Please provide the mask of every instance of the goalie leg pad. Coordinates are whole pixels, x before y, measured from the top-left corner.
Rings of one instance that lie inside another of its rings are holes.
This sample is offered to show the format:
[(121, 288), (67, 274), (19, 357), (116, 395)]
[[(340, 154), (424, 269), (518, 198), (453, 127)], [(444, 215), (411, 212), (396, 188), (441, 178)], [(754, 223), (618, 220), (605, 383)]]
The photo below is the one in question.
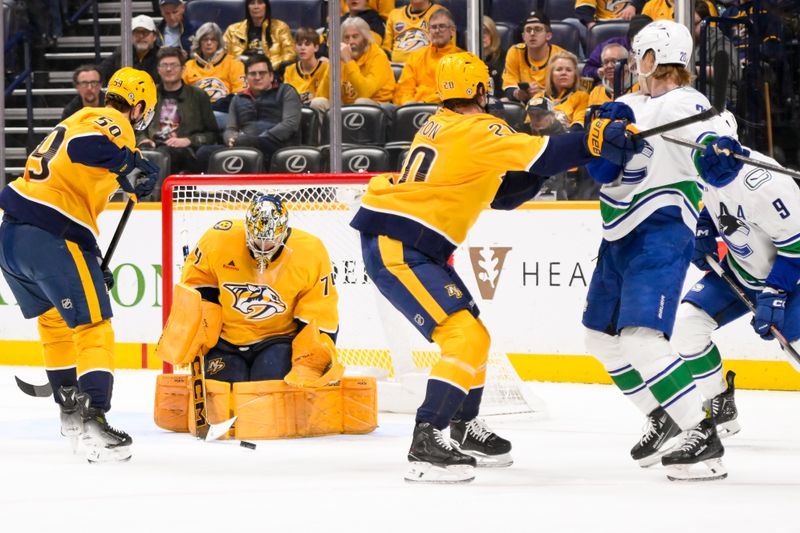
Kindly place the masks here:
[(217, 343), (222, 327), (222, 313), (220, 305), (202, 300), (200, 293), (196, 290), (181, 283), (175, 285), (171, 312), (158, 343), (155, 353), (164, 360), (175, 365), (187, 364), (199, 353), (206, 354)]
[(306, 405), (303, 411), (307, 417), (305, 425), (298, 422), (298, 427), (305, 426), (302, 436), (316, 436), (334, 434), (339, 434), (343, 432), (343, 403), (341, 385), (332, 385), (313, 389), (306, 389), (304, 394)]
[(232, 417), (231, 400), (231, 384), (227, 382), (210, 379), (206, 379), (206, 405), (208, 421), (213, 424), (224, 422)]
[(161, 374), (157, 376), (154, 407), (154, 421), (157, 426), (170, 431), (189, 432), (189, 419), (193, 418), (190, 409), (190, 376), (186, 374)]
[(303, 390), (287, 385), (282, 379), (265, 381), (234, 383), (233, 388), (233, 404), (234, 414), (238, 417), (235, 426), (235, 438), (242, 440), (291, 438), (304, 436), (306, 416), (305, 410), (306, 404)]
[(362, 434), (374, 431), (377, 426), (377, 380), (373, 377), (353, 377), (343, 377), (341, 381), (342, 405), (342, 414), (343, 432), (350, 434)]

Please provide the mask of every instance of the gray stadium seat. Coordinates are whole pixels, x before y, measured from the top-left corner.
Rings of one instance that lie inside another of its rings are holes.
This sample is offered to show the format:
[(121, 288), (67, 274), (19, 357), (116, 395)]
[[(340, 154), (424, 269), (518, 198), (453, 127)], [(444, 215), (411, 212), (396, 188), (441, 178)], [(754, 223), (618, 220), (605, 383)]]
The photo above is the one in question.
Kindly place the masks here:
[(587, 38), (587, 56), (594, 50), (597, 45), (613, 37), (626, 37), (628, 32), (629, 24), (627, 21), (610, 21), (606, 22), (598, 22), (589, 30)]
[(519, 33), (518, 24), (514, 23), (496, 23), (496, 26), (502, 50), (504, 54), (520, 37)]
[[(342, 142), (359, 145), (385, 145), (388, 125), (388, 116), (381, 107), (370, 105), (344, 105), (342, 109)], [(326, 113), (322, 131), (323, 141), (328, 143), (329, 127), (329, 115)]]
[(559, 46), (577, 55), (580, 55), (580, 33), (577, 27), (567, 23), (561, 22), (552, 22), (551, 24), (552, 36), (551, 43)]
[(213, 153), (210, 157), (208, 167), (208, 174), (252, 174), (264, 172), (264, 156), (260, 151), (254, 148), (244, 147), (236, 147), (232, 148), (226, 148)]
[(438, 108), (436, 104), (407, 104), (396, 108), (395, 116), (389, 134), (389, 143), (410, 143), (417, 131)]
[(295, 30), (303, 26), (318, 28), (324, 25), (323, 10), (323, 0), (269, 0), (271, 16), (284, 22), (291, 28)]
[(569, 18), (575, 18), (575, 0), (543, 0), (543, 12), (549, 17), (551, 21), (560, 21)]
[(526, 131), (525, 121), (526, 115), (525, 107), (519, 103), (515, 102), (502, 102), (503, 108), (503, 115), (507, 123), (516, 131)]
[(161, 201), (161, 186), (164, 180), (171, 172), (171, 163), (169, 155), (163, 152), (152, 150), (141, 150), (143, 157), (158, 166), (159, 170), (158, 180), (152, 193), (146, 197), (143, 198), (144, 201)]
[(223, 33), (229, 24), (245, 19), (245, 0), (192, 0), (186, 3), (185, 16), (187, 21), (197, 27), (206, 22), (212, 21), (218, 24)]
[(490, 15), (495, 22), (501, 22), (519, 25), (530, 12), (537, 9), (538, 0), (492, 0), (490, 10), (486, 10), (486, 14)]
[(301, 124), (300, 126), (301, 136), (300, 145), (317, 146), (321, 143), (321, 122), (320, 113), (309, 107), (303, 107), (301, 111)]
[(383, 148), (372, 146), (361, 146), (344, 149), (342, 153), (342, 172), (385, 172), (390, 170), (390, 165), (389, 154)]
[(310, 146), (296, 146), (283, 148), (277, 151), (272, 155), (270, 163), (270, 173), (288, 173), (293, 174), (322, 172), (324, 167), (322, 153), (318, 148)]

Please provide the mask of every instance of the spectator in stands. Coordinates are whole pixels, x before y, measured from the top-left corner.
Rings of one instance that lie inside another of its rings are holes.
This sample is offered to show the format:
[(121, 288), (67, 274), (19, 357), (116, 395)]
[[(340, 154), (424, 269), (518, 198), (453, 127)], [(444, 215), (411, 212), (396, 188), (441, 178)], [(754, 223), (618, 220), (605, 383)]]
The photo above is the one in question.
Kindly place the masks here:
[[(645, 4), (641, 11), (641, 14), (648, 16), (653, 20), (674, 20), (674, 0), (648, 0)], [(710, 16), (717, 16), (718, 12), (716, 7), (711, 1), (707, 0), (704, 2), (701, 0), (697, 0), (696, 4), (705, 3)]]
[(549, 68), (549, 74), (546, 80), (544, 91), (538, 94), (533, 98), (544, 98), (552, 102), (553, 117), (560, 122), (567, 129), (575, 127), (582, 127), (587, 106), (589, 95), (581, 88), (578, 72), (578, 61), (575, 55), (567, 51), (561, 51), (553, 55)]
[(525, 103), (533, 96), (543, 91), (548, 73), (548, 66), (553, 56), (558, 53), (564, 51), (561, 47), (550, 43), (552, 36), (549, 18), (541, 12), (535, 11), (530, 13), (522, 23), (523, 43), (518, 43), (508, 50), (502, 78), (504, 95), (510, 100)]
[[(277, 83), (271, 61), (261, 53), (249, 57), (245, 64), (248, 89), (234, 96), (230, 107), (227, 125), (222, 137), (226, 147), (243, 146), (256, 148), (262, 152), (267, 163), (274, 152), (299, 138), (302, 105), (296, 90), (289, 84)], [(217, 146), (205, 146), (200, 150), (199, 157), (206, 167), (208, 159), (213, 152), (225, 147)]]
[[(346, 20), (342, 25), (342, 41), (340, 48), (341, 52), (342, 74), (341, 87), (343, 104), (367, 104), (372, 105), (391, 104), (396, 84), (391, 65), (385, 53), (373, 42), (369, 27), (364, 20), (354, 17)], [(326, 112), (329, 107), (330, 79), (328, 75), (320, 86), (320, 96), (311, 100), (311, 108)]]
[(240, 92), (246, 88), (244, 69), (244, 64), (227, 53), (225, 48), (221, 30), (215, 22), (207, 22), (198, 29), (193, 39), (191, 59), (186, 63), (183, 75), (184, 82), (204, 90), (210, 99), (215, 117), (220, 130), (224, 129), (227, 119), (227, 114), (233, 94)]
[(391, 56), (391, 61), (397, 63), (404, 63), (408, 54), (430, 44), (428, 29), (430, 17), (438, 10), (443, 7), (428, 0), (410, 0), (409, 4), (392, 10), (389, 15), (386, 22), (386, 31), (383, 39), (382, 46)]
[(163, 21), (157, 26), (160, 36), (160, 45), (163, 47), (179, 47), (185, 50), (187, 54), (191, 52), (191, 40), (196, 30), (189, 23), (184, 21), (185, 4), (183, 0), (159, 0), (159, 8)]
[(269, 0), (246, 0), (246, 8), (245, 19), (230, 25), (225, 31), (224, 39), (228, 53), (245, 61), (251, 55), (262, 52), (271, 62), (272, 71), (282, 75), (284, 68), (296, 60), (295, 44), (289, 27), (285, 22), (271, 17)]
[[(713, 59), (718, 51), (726, 51), (729, 61), (729, 79), (731, 84), (735, 85), (741, 77), (741, 64), (736, 54), (733, 50), (733, 45), (717, 25), (713, 24), (705, 30), (707, 72), (710, 81), (713, 77)], [(695, 2), (694, 24), (695, 52), (695, 60), (696, 70), (701, 60), (701, 53), (703, 48), (700, 44), (701, 36), (702, 20), (712, 16), (710, 7), (707, 2)], [(736, 99), (735, 89), (730, 95), (728, 104), (732, 104)]]
[[(159, 48), (157, 41), (158, 35), (156, 26), (152, 18), (146, 15), (138, 15), (132, 19), (133, 62), (132, 67), (136, 69), (143, 70), (150, 74), (156, 84), (160, 82), (157, 66), (157, 55)], [(100, 66), (102, 78), (106, 80), (121, 67), (121, 49), (117, 49), (113, 54), (104, 60)]]
[(101, 91), (102, 83), (102, 78), (97, 66), (93, 65), (82, 65), (75, 69), (73, 73), (73, 84), (78, 93), (64, 108), (62, 114), (62, 121), (84, 107), (104, 107), (104, 95)]
[(320, 35), (311, 27), (302, 27), (297, 30), (295, 38), (298, 60), (293, 64), (287, 67), (284, 74), (284, 82), (294, 87), (298, 93), (303, 105), (310, 105), (311, 101), (319, 94), (321, 85), (328, 76), (329, 62), (320, 60), (317, 56), (320, 46)]
[[(388, 17), (390, 13), (395, 7), (395, 0), (368, 0), (367, 4), (370, 9), (378, 12), (382, 19), (385, 21)], [(346, 0), (341, 0), (341, 12), (345, 15), (348, 11), (353, 9), (349, 7), (349, 2)]]
[(628, 31), (625, 37), (612, 37), (598, 44), (591, 52), (584, 66), (582, 73), (584, 77), (591, 78), (596, 82), (600, 81), (599, 72), (602, 67), (601, 62), (601, 54), (603, 49), (609, 44), (620, 44), (630, 51), (630, 45), (633, 41), (633, 39), (638, 32), (640, 30), (652, 21), (651, 17), (644, 15), (636, 15), (630, 20)]
[(373, 34), (373, 38), (375, 43), (380, 46), (382, 42), (385, 31), (385, 21), (376, 10), (370, 7), (368, 0), (347, 0), (347, 5), (350, 11), (341, 17), (341, 22), (343, 22), (348, 18), (356, 16), (363, 19), (369, 26)]
[(502, 76), (505, 65), (505, 51), (501, 49), (501, 41), (494, 21), (489, 16), (483, 16), (482, 32), (483, 48), (483, 60), (489, 69), (491, 79), (493, 86), (493, 90), (489, 94), (495, 98), (500, 98), (502, 95)]
[(161, 75), (161, 82), (157, 87), (157, 104), (155, 110), (155, 118), (137, 140), (138, 146), (144, 149), (154, 149), (169, 155), (171, 172), (181, 172), (198, 173), (201, 169), (196, 157), (196, 150), (204, 145), (218, 142), (219, 131), (213, 114), (209, 97), (202, 89), (183, 83), (182, 78), (185, 60), (183, 49), (175, 47), (164, 47), (159, 50), (157, 67)]
[(409, 54), (407, 58), (394, 93), (394, 103), (399, 106), (410, 103), (441, 103), (436, 86), (436, 69), (440, 59), (446, 55), (463, 51), (451, 42), (456, 30), (455, 20), (449, 10), (443, 8), (437, 11), (431, 16), (429, 29), (430, 33), (431, 43), (424, 47)]
[[(621, 2), (617, 0), (575, 0), (575, 13), (577, 17), (583, 24), (588, 31), (595, 25), (597, 21), (616, 20), (622, 20), (629, 21), (641, 8), (646, 0), (634, 0), (625, 2)], [(586, 34), (582, 32), (582, 37), (585, 41)]]
[(629, 54), (627, 48), (621, 44), (615, 43), (608, 43), (603, 49), (601, 55), (602, 63), (602, 67), (599, 71), (599, 75), (601, 80), (601, 84), (595, 86), (589, 95), (588, 106), (598, 106), (611, 101), (624, 94), (638, 91), (638, 84), (635, 84), (630, 72), (629, 66), (627, 62), (623, 68), (623, 78), (621, 86), (622, 93), (618, 95), (614, 95), (615, 85), (615, 73), (618, 62), (629, 59)]

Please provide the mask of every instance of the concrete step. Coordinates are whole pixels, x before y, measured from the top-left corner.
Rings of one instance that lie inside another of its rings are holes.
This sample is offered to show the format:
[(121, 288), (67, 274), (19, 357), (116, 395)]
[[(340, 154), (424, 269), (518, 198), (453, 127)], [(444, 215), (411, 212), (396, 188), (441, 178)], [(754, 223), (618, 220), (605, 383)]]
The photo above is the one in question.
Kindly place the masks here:
[[(49, 61), (87, 60), (95, 60), (95, 52), (52, 52), (50, 53), (45, 53), (45, 58)], [(113, 52), (109, 51), (105, 51), (100, 53), (101, 58), (105, 58), (111, 56)]]
[[(62, 108), (39, 108), (33, 108), (33, 114), (34, 120), (49, 120), (55, 122), (61, 119)], [(5, 110), (5, 116), (6, 120), (27, 120), (27, 110), (24, 108), (9, 108)]]
[[(73, 48), (89, 48), (94, 49), (94, 39), (93, 35), (81, 35), (79, 36), (65, 36), (58, 39), (58, 45), (59, 49), (66, 47)], [(118, 35), (107, 35), (105, 36), (100, 36), (100, 47), (119, 47), (122, 38)]]
[[(6, 135), (15, 134), (27, 134), (29, 128), (25, 127), (5, 127), (3, 131)], [(48, 134), (52, 131), (53, 127), (33, 127), (33, 134)]]
[(5, 152), (6, 160), (18, 160), (22, 159), (23, 160), (27, 158), (26, 148), (16, 147), (6, 147)]
[[(152, 15), (152, 2), (148, 1), (133, 1), (131, 4), (131, 8), (133, 15), (143, 14)], [(120, 14), (120, 2), (98, 2), (98, 14)], [(86, 12), (91, 14), (91, 8)]]
[[(48, 96), (69, 95), (73, 95), (77, 94), (76, 89), (72, 88), (68, 88), (36, 88), (32, 89), (32, 94), (35, 96)], [(15, 96), (25, 96), (26, 92), (24, 89), (15, 89), (12, 94)]]
[[(98, 17), (98, 23), (101, 25), (114, 25), (119, 26), (121, 23), (121, 19), (118, 15), (117, 17)], [(82, 26), (90, 26), (93, 24), (93, 20), (90, 16), (89, 18), (83, 18), (79, 19), (78, 24)], [(160, 23), (163, 17), (152, 17), (156, 25)], [(136, 16), (136, 13), (133, 14)]]

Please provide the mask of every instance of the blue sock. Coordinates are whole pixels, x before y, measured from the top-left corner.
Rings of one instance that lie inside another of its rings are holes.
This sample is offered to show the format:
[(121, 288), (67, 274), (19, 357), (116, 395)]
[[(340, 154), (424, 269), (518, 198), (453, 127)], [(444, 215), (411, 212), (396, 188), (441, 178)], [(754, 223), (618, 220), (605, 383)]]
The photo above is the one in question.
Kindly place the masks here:
[(58, 392), (60, 387), (68, 387), (72, 386), (77, 387), (78, 383), (76, 370), (75, 366), (70, 368), (53, 370), (46, 370), (47, 377), (54, 393), (53, 395), (56, 403), (61, 404)]
[(470, 421), (477, 417), (479, 413), (484, 387), (478, 387), (480, 388), (471, 389), (469, 393), (463, 401), (459, 410), (453, 418), (455, 420)]
[(425, 401), (417, 411), (416, 422), (429, 422), (437, 429), (442, 430), (448, 426), (453, 416), (459, 409), (466, 395), (463, 391), (447, 383), (434, 379), (428, 379)]
[(113, 374), (106, 371), (90, 371), (83, 375), (78, 379), (80, 391), (89, 395), (91, 399), (91, 406), (102, 409), (106, 412), (110, 410), (113, 385)]

